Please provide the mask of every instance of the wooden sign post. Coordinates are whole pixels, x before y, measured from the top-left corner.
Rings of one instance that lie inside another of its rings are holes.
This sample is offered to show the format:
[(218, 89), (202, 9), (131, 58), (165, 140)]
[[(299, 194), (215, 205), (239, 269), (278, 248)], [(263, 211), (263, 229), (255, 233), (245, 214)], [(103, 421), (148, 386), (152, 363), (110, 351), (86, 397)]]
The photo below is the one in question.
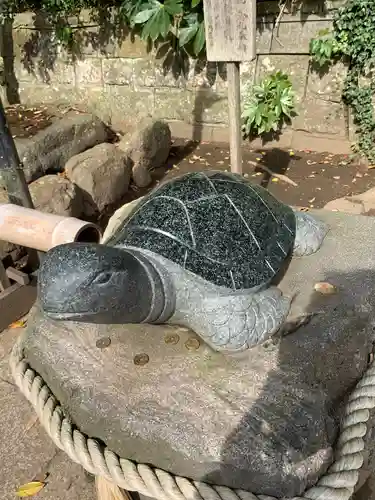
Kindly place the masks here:
[(214, 62), (227, 62), (228, 94), (228, 107), (230, 134), (231, 171), (242, 175), (241, 130), (240, 76), (240, 63), (244, 61), (252, 61), (256, 56), (256, 0), (203, 0), (204, 6), (207, 59)]

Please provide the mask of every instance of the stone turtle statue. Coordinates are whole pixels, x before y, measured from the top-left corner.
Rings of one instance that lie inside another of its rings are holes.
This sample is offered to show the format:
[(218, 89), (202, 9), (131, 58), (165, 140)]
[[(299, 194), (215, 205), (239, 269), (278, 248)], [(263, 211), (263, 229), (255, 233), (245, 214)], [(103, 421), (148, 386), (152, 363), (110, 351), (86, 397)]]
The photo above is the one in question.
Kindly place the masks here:
[(290, 302), (272, 282), (290, 255), (301, 256), (317, 252), (328, 230), (326, 225), (303, 212), (295, 211), (277, 200), (264, 188), (252, 184), (241, 176), (229, 173), (208, 171), (187, 174), (159, 186), (141, 200), (106, 244), (70, 243), (53, 248), (47, 253), (39, 272), (39, 298), (42, 309), (50, 318), (102, 324), (141, 323), (167, 323), (185, 326), (193, 330), (215, 350), (229, 352), (242, 351), (260, 343), (278, 331), (288, 315)]

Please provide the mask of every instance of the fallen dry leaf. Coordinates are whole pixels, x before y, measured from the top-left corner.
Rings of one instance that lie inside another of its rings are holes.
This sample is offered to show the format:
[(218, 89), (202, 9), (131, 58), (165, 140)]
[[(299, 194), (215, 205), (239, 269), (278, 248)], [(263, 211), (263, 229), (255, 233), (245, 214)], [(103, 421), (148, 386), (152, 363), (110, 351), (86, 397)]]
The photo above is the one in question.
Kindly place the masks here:
[(294, 151), (289, 151), (289, 155), (292, 156), (296, 155), (295, 154)]
[(313, 198), (309, 200), (309, 203), (313, 203), (316, 199), (314, 196)]
[(314, 290), (322, 294), (326, 295), (338, 293), (336, 287), (328, 282), (317, 282), (314, 286)]
[(370, 165), (369, 164), (368, 169), (372, 169), (375, 168), (375, 163), (374, 165)]
[(333, 176), (333, 179), (338, 180), (340, 179), (340, 176)]
[(275, 177), (273, 177), (272, 180), (272, 182), (276, 183), (279, 182), (279, 179)]
[(19, 497), (30, 497), (35, 495), (38, 493), (45, 487), (46, 483), (45, 483), (38, 481), (33, 481), (20, 486), (17, 490), (16, 495)]
[(13, 329), (22, 328), (26, 326), (27, 320), (25, 319), (21, 320), (19, 320), (12, 323), (9, 327), (11, 329)]

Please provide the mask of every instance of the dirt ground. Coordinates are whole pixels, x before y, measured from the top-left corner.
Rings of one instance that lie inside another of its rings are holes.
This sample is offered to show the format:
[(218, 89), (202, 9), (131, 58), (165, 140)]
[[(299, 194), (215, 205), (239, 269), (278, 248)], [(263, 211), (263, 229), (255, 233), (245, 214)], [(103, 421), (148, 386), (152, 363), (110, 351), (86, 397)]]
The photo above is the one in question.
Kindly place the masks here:
[[(313, 152), (306, 149), (302, 151), (293, 151), (278, 149), (253, 150), (245, 146), (243, 150), (243, 173), (253, 182), (265, 186), (281, 201), (293, 205), (312, 208), (320, 208), (333, 199), (361, 193), (375, 186), (375, 168), (364, 171), (347, 156)], [(153, 173), (154, 185), (164, 179), (174, 177), (187, 172), (207, 169), (230, 170), (230, 159), (228, 144), (196, 143), (186, 140), (176, 140), (173, 145), (170, 157), (166, 165)], [(20, 105), (6, 107), (6, 115), (13, 138), (27, 138), (49, 125), (58, 117), (68, 111), (44, 107), (27, 107)], [(145, 190), (140, 190), (133, 186), (131, 191), (123, 202), (145, 194)], [(286, 180), (275, 177), (261, 169), (262, 165), (273, 173), (287, 176)]]
[[(293, 205), (312, 208), (321, 208), (330, 200), (363, 192), (375, 186), (375, 169), (369, 169), (365, 171), (359, 166), (353, 163), (347, 155), (332, 155), (328, 153), (318, 153), (307, 150), (302, 151), (275, 149), (253, 150), (244, 146), (243, 151), (243, 174), (253, 182), (268, 188), (277, 198), (286, 203)], [(169, 162), (167, 176), (171, 178), (186, 172), (204, 169), (230, 170), (230, 155), (228, 145), (203, 143), (195, 145), (188, 142), (176, 141)], [(286, 176), (286, 181), (272, 176), (267, 172), (261, 169), (262, 165), (272, 172)], [(298, 185), (287, 182), (288, 180)]]

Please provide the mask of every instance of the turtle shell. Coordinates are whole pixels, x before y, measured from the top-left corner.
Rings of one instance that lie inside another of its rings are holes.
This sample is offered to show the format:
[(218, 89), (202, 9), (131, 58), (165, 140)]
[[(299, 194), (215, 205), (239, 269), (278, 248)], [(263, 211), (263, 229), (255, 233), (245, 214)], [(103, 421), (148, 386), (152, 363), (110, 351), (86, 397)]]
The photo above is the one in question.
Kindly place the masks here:
[(132, 246), (151, 251), (164, 257), (193, 273), (216, 285), (236, 289), (250, 289), (266, 284), (277, 274), (293, 247), (296, 228), (295, 215), (291, 208), (278, 201), (265, 189), (251, 183), (239, 175), (213, 171), (190, 173), (165, 183), (156, 188), (137, 205), (114, 236), (107, 243), (112, 246)]

